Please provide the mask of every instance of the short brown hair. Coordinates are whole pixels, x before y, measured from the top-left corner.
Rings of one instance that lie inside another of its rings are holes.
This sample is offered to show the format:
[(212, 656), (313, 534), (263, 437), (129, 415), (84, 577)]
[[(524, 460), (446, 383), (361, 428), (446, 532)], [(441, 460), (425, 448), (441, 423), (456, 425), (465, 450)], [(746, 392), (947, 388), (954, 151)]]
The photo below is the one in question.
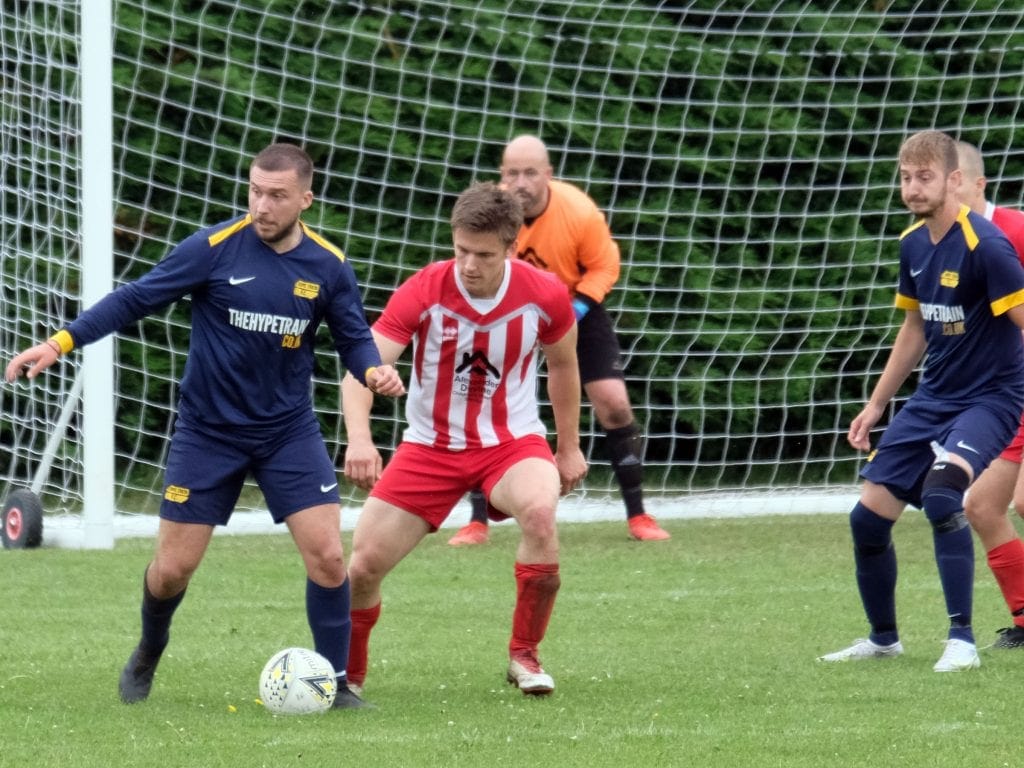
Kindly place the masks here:
[(475, 233), (495, 233), (505, 246), (511, 245), (517, 238), (519, 230), (523, 222), (522, 208), (516, 197), (493, 182), (478, 182), (466, 189), (459, 197), (454, 205), (451, 217), (452, 230), (463, 230)]
[(269, 145), (257, 154), (252, 162), (252, 166), (271, 172), (294, 170), (302, 187), (307, 190), (311, 187), (313, 175), (313, 163), (310, 157), (301, 147), (288, 143), (280, 142)]
[(901, 165), (927, 166), (938, 161), (942, 166), (946, 175), (960, 168), (956, 142), (952, 137), (945, 133), (935, 130), (926, 130), (914, 134), (904, 141), (899, 154), (899, 161)]

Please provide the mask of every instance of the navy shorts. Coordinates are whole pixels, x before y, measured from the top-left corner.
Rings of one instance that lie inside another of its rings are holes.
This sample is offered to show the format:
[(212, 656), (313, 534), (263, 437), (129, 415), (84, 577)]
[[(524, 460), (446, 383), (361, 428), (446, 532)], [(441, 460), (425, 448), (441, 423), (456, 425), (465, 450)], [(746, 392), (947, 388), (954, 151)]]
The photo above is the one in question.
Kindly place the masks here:
[(975, 479), (1002, 451), (1013, 436), (1020, 418), (1019, 407), (1011, 398), (992, 398), (952, 410), (950, 403), (915, 397), (910, 398), (889, 424), (860, 474), (862, 478), (885, 487), (899, 499), (921, 508), (921, 488), (925, 475), (937, 458), (933, 442), (946, 451), (963, 457), (972, 467)]
[(290, 514), (314, 506), (340, 502), (337, 472), (327, 452), (317, 421), (312, 416), (309, 421), (272, 431), (227, 429), (221, 431), (207, 430), (178, 421), (171, 442), (165, 473), (164, 495), (161, 503), (160, 516), (171, 521), (212, 525), (226, 525), (233, 511), (247, 477), (251, 473), (261, 490), (274, 521), (279, 524)]
[(621, 349), (610, 317), (602, 305), (598, 304), (593, 306), (578, 324), (577, 353), (581, 384), (604, 379), (624, 379)]

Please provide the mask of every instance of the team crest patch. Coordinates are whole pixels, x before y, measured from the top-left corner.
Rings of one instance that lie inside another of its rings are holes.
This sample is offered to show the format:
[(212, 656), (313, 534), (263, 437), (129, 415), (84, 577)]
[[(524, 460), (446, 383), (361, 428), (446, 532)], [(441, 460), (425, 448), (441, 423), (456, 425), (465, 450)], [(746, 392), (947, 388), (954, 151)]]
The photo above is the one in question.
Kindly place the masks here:
[(942, 271), (940, 278), (940, 285), (947, 287), (954, 288), (958, 286), (959, 282), (959, 275), (956, 271)]
[(295, 284), (293, 290), (293, 294), (301, 298), (314, 299), (319, 295), (319, 284), (298, 280)]
[(165, 489), (164, 498), (169, 501), (177, 503), (185, 503), (189, 498), (190, 493), (189, 489), (177, 486), (171, 485)]

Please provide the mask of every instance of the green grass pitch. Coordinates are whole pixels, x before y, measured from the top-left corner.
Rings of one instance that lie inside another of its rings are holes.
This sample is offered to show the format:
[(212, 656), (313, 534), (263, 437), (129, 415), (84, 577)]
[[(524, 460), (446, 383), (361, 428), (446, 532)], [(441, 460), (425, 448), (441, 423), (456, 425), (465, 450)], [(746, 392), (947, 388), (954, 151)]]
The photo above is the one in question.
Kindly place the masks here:
[[(666, 521), (672, 541), (642, 544), (627, 540), (623, 522), (562, 525), (563, 583), (541, 659), (558, 684), (551, 698), (528, 699), (503, 682), (513, 591), (514, 525), (495, 526), (488, 547), (455, 550), (445, 545), (449, 531), (429, 538), (386, 580), (382, 618), (373, 637), (366, 695), (378, 708), (299, 718), (273, 718), (256, 702), (258, 673), (272, 652), (289, 645), (308, 645), (302, 565), (287, 535), (217, 536), (174, 621), (171, 642), (148, 702), (127, 707), (117, 700), (117, 675), (137, 637), (140, 581), (153, 541), (122, 539), (112, 552), (47, 549), (0, 552), (3, 601), (0, 611), (0, 766), (146, 767), (289, 766), (615, 766), (767, 767), (881, 766), (923, 767), (1014, 766), (1024, 763), (1018, 707), (1024, 652), (983, 650), (981, 670), (941, 675), (933, 672), (946, 624), (927, 522), (910, 511), (894, 530), (901, 564), (898, 603), (905, 656), (887, 661), (823, 666), (814, 659), (866, 633), (855, 588), (847, 523), (843, 514)], [(979, 551), (974, 624), (982, 647), (1008, 622), (1005, 608)]]

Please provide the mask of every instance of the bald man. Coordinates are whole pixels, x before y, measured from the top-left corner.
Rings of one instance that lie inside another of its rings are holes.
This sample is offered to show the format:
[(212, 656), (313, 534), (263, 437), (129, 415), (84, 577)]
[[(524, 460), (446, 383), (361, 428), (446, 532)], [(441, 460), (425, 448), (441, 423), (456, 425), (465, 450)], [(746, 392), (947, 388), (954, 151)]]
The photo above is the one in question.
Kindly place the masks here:
[[(577, 353), (583, 390), (592, 405), (596, 419), (604, 431), (609, 456), (624, 501), (630, 538), (641, 541), (667, 540), (671, 537), (643, 508), (643, 442), (629, 400), (622, 367), (621, 350), (613, 325), (602, 304), (620, 275), (620, 252), (602, 212), (587, 194), (571, 184), (554, 179), (547, 146), (536, 136), (522, 135), (513, 139), (505, 148), (500, 169), (501, 184), (515, 195), (523, 208), (524, 222), (517, 237), (516, 258), (553, 273), (571, 289), (578, 328)], [(488, 541), (488, 509), (481, 493), (471, 493), (472, 519), (448, 543), (454, 546), (481, 544)]]

